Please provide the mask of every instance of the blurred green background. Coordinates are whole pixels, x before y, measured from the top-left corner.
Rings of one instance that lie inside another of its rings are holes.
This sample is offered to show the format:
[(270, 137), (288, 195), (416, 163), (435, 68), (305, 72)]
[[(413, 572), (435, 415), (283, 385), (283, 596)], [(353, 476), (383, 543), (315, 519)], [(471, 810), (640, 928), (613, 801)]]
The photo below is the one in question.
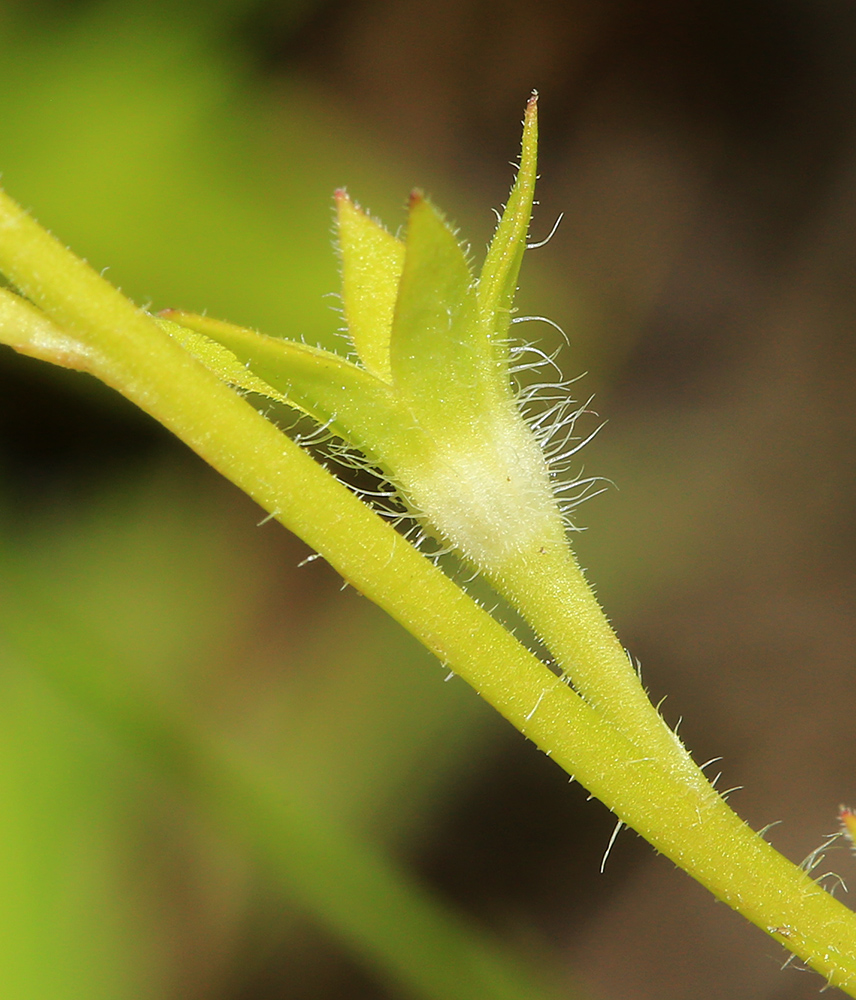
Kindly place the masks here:
[[(856, 800), (854, 527), (856, 247), (856, 13), (850, 3), (539, 0), (529, 3), (433, 0), (220, 0), (212, 3), (0, 1), (0, 172), (6, 190), (140, 304), (189, 308), (333, 348), (341, 344), (330, 195), (340, 185), (396, 230), (410, 186), (423, 186), (460, 226), (478, 259), (511, 180), (523, 105), (533, 86), (541, 91), (542, 179), (533, 235), (545, 236), (560, 210), (566, 216), (553, 241), (525, 259), (520, 313), (548, 315), (569, 333), (560, 363), (610, 422), (585, 453), (586, 470), (618, 485), (580, 510), (577, 548), (606, 608), (666, 715), (701, 761), (722, 753), (723, 787), (746, 785), (731, 801), (755, 828), (782, 819), (770, 839), (797, 862), (834, 828), (838, 802)], [(0, 998), (259, 1000), (410, 995), (305, 904), (241, 821), (213, 808), (134, 713), (170, 719), (317, 814), (383, 853), (471, 922), (576, 996), (638, 1000), (793, 1000), (816, 995), (817, 979), (779, 970), (779, 949), (625, 832), (598, 874), (613, 819), (401, 633), (318, 561), (299, 567), (308, 552), (152, 423), (94, 380), (1, 351), (0, 371)], [(854, 861), (842, 850), (829, 863), (852, 880)], [(532, 324), (519, 329), (556, 345), (549, 326)]]

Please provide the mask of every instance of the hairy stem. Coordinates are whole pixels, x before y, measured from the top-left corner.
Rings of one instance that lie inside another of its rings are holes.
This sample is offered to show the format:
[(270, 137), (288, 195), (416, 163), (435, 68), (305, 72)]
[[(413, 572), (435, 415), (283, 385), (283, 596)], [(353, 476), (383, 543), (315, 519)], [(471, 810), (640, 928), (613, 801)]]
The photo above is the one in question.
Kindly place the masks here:
[(683, 771), (688, 781), (707, 782), (692, 762), (677, 736), (668, 727), (650, 701), (627, 653), (619, 641), (567, 544), (525, 549), (506, 559), (499, 572), (490, 575), (494, 586), (526, 619), (549, 649), (562, 673), (579, 693), (643, 752), (654, 754), (663, 761), (670, 761), (673, 769)]

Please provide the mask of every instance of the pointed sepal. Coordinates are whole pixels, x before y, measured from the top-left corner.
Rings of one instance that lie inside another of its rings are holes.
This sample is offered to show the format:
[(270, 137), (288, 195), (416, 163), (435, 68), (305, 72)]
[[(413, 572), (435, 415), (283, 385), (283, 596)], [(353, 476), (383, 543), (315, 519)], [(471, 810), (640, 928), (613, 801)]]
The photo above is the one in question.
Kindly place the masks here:
[(344, 312), (351, 341), (365, 369), (384, 381), (391, 381), (389, 349), (394, 309), (405, 255), (404, 244), (354, 204), (343, 189), (335, 193), (339, 245), (342, 264), (342, 291)]
[(515, 182), (489, 248), (478, 283), (478, 301), (480, 314), (497, 360), (504, 361), (508, 355), (508, 332), (521, 263), (526, 246), (532, 211), (537, 171), (538, 122), (537, 117), (537, 93), (533, 93), (527, 105), (524, 118), (520, 163)]
[(439, 211), (418, 191), (411, 196), (404, 265), (395, 312), (391, 345), (391, 365), (395, 390), (408, 405), (421, 423), (436, 430), (467, 419), (490, 396), (497, 373), (490, 357), (489, 345), (479, 322), (474, 280), (464, 253), (455, 236)]

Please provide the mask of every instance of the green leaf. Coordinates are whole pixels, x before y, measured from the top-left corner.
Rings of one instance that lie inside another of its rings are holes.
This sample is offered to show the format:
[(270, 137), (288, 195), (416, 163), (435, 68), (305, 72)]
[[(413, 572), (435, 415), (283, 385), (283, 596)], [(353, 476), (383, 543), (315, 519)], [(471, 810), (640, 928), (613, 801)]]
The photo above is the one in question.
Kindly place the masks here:
[(497, 380), (503, 380), (490, 355), (490, 346), (479, 321), (474, 280), (464, 254), (454, 234), (435, 207), (421, 193), (415, 192), (411, 197), (405, 259), (394, 316), (390, 355), (395, 388), (423, 426), (439, 429), (460, 421), (463, 416), (483, 412), (483, 404)]
[(525, 250), (532, 210), (536, 178), (538, 129), (537, 116), (537, 93), (533, 93), (526, 107), (519, 170), (505, 209), (490, 245), (478, 284), (478, 301), (479, 309), (497, 360), (504, 360), (508, 353), (507, 336), (522, 257)]
[(360, 359), (367, 370), (387, 382), (391, 381), (389, 349), (395, 303), (404, 260), (404, 243), (393, 236), (352, 202), (345, 191), (340, 189), (335, 195), (336, 201), (339, 242), (342, 264), (343, 304), (350, 338)]
[(157, 321), (181, 341), (185, 347), (227, 383), (286, 402), (312, 417), (388, 471), (399, 450), (398, 446), (413, 430), (388, 385), (356, 365), (325, 350), (266, 335), (228, 323), (179, 311), (171, 311)]
[(157, 317), (157, 323), (195, 357), (225, 382), (233, 387), (262, 395), (277, 401), (287, 403), (288, 398), (257, 376), (244, 364), (239, 360), (235, 353), (216, 341), (203, 334), (163, 317)]

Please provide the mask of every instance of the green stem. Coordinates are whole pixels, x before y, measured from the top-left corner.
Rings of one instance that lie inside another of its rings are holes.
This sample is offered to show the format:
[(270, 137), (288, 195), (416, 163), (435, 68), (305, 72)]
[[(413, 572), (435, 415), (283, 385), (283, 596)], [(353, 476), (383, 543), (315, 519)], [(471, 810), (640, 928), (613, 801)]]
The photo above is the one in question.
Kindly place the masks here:
[[(147, 317), (49, 235), (4, 195), (0, 195), (0, 269), (76, 342), (75, 360), (141, 406), (325, 557), (344, 578), (397, 619), (519, 729), (664, 854), (849, 994), (856, 997), (856, 917), (749, 829), (685, 761), (675, 768), (675, 747), (662, 757), (642, 750), (527, 650), (435, 567), (247, 403), (183, 351)], [(600, 624), (591, 639), (579, 641), (576, 656), (582, 658), (587, 649), (616, 643), (607, 625)], [(580, 619), (591, 628), (593, 610)]]
[(612, 628), (577, 563), (569, 545), (547, 546), (517, 553), (505, 561), (500, 572), (492, 577), (493, 585), (533, 627), (575, 689), (644, 752), (654, 754), (691, 780), (707, 784), (674, 732), (670, 730), (650, 701), (630, 660)]

